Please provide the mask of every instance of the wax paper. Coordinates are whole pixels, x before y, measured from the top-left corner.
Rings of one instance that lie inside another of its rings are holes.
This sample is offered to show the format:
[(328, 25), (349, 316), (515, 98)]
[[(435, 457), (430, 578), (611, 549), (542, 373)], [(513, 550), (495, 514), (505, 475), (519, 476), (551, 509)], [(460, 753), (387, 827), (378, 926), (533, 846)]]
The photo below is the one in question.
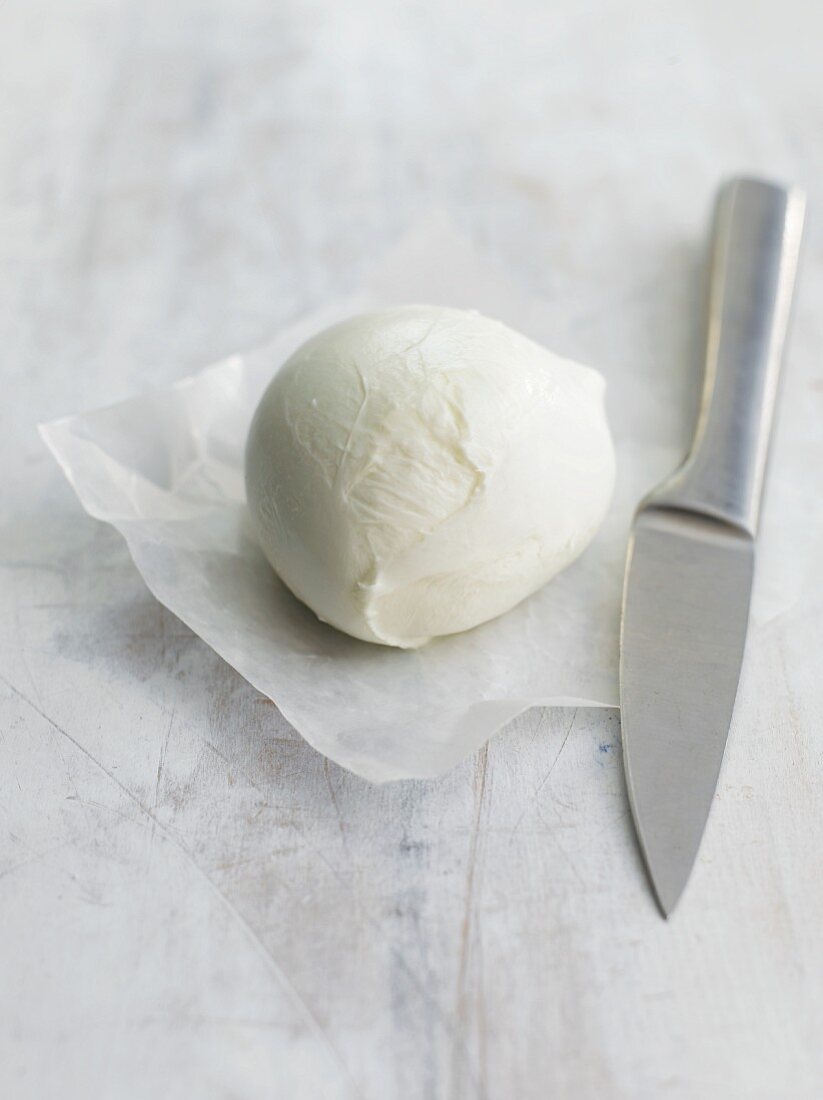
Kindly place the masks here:
[[(642, 333), (643, 305), (636, 306), (639, 326), (626, 325), (624, 302), (614, 305), (615, 355), (609, 364), (589, 363), (607, 375), (609, 414), (617, 446), (618, 480), (613, 506), (598, 536), (578, 561), (510, 613), (473, 631), (435, 641), (417, 651), (402, 651), (356, 641), (323, 624), (284, 588), (257, 546), (244, 501), (243, 457), (247, 427), (262, 391), (293, 349), (317, 330), (355, 312), (387, 304), (421, 302), (474, 308), (508, 323), (563, 354), (575, 357), (574, 325), (562, 324), (563, 316), (580, 316), (574, 303), (535, 301), (440, 217), (433, 216), (410, 233), (377, 268), (364, 291), (285, 325), (265, 346), (223, 360), (167, 388), (145, 392), (119, 404), (42, 425), (41, 432), (89, 515), (113, 525), (125, 538), (136, 566), (153, 594), (275, 705), (313, 747), (339, 764), (374, 781), (440, 775), (477, 748), (510, 719), (532, 705), (616, 707), (620, 597), (630, 516), (643, 494), (677, 465), (689, 436), (700, 380), (693, 358), (648, 352)], [(808, 550), (798, 538), (783, 539), (782, 531), (795, 532), (808, 502), (792, 473), (791, 447), (784, 448), (782, 484), (761, 558), (754, 608), (755, 624), (789, 609), (800, 590)]]

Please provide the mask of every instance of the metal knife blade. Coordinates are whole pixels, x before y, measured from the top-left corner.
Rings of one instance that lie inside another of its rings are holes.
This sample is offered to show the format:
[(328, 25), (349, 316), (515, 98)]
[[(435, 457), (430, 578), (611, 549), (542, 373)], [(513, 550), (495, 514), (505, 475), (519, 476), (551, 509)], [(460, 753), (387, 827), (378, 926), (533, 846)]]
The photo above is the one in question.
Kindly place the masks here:
[(796, 273), (805, 206), (803, 192), (756, 180), (734, 180), (720, 192), (716, 214), (704, 394), (694, 444), (683, 467), (648, 497), (636, 515), (630, 539), (622, 616), (620, 676), (622, 734), (628, 794), (639, 842), (660, 908), (668, 917), (679, 900), (695, 862), (719, 776), (743, 658), (754, 569), (755, 542), (774, 404)]
[(715, 790), (735, 700), (745, 640), (754, 563), (753, 539), (713, 521), (671, 511), (648, 509), (637, 518), (631, 539), (622, 633), (621, 685), (625, 767), (631, 807), (640, 843), (661, 910), (668, 916), (674, 909), (692, 869)]

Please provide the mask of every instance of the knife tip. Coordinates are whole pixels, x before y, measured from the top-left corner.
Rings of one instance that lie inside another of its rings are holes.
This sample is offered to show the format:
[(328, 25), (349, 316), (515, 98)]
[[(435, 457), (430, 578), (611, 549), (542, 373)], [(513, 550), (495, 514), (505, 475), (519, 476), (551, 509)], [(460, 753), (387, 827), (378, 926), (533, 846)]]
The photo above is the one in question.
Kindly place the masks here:
[(672, 916), (680, 901), (691, 875), (697, 853), (697, 845), (692, 851), (686, 852), (679, 846), (651, 844), (638, 816), (630, 782), (629, 785), (630, 801), (640, 853), (658, 910), (663, 918), (668, 921)]
[(665, 848), (661, 851), (650, 846), (637, 818), (635, 818), (636, 832), (642, 859), (657, 907), (664, 920), (670, 920), (683, 894), (691, 875), (696, 855), (696, 850), (688, 854), (679, 851), (676, 858), (671, 848)]
[(679, 902), (686, 884), (684, 880), (680, 885), (665, 887), (655, 879), (653, 874), (649, 868), (649, 876), (652, 883), (654, 896), (659, 910), (663, 918), (668, 921), (672, 916)]

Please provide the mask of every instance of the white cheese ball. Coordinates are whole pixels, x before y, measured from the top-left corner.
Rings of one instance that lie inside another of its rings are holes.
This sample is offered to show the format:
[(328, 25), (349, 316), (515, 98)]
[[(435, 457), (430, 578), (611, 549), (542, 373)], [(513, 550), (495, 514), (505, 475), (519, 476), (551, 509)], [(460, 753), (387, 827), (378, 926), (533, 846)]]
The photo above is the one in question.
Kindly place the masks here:
[(604, 381), (597, 372), (553, 354), (503, 324), (470, 311), (427, 306), (406, 306), (355, 317), (316, 335), (295, 352), (269, 385), (254, 416), (246, 451), (246, 484), (249, 504), (263, 551), (286, 586), (324, 621), (357, 638), (399, 647), (416, 648), (434, 637), (468, 629), (500, 615), (537, 590), (583, 551), (605, 516), (614, 488), (615, 459), (604, 407)]

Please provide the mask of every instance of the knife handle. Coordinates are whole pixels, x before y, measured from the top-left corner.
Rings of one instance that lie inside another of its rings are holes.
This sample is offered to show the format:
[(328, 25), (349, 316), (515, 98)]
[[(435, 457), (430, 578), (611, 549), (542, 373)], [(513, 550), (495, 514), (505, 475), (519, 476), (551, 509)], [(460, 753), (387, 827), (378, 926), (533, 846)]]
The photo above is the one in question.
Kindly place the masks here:
[(651, 496), (648, 503), (711, 516), (756, 535), (779, 377), (796, 277), (806, 202), (803, 191), (753, 179), (733, 179), (720, 190), (716, 207), (709, 292), (707, 344), (703, 396), (692, 448), (683, 466)]

